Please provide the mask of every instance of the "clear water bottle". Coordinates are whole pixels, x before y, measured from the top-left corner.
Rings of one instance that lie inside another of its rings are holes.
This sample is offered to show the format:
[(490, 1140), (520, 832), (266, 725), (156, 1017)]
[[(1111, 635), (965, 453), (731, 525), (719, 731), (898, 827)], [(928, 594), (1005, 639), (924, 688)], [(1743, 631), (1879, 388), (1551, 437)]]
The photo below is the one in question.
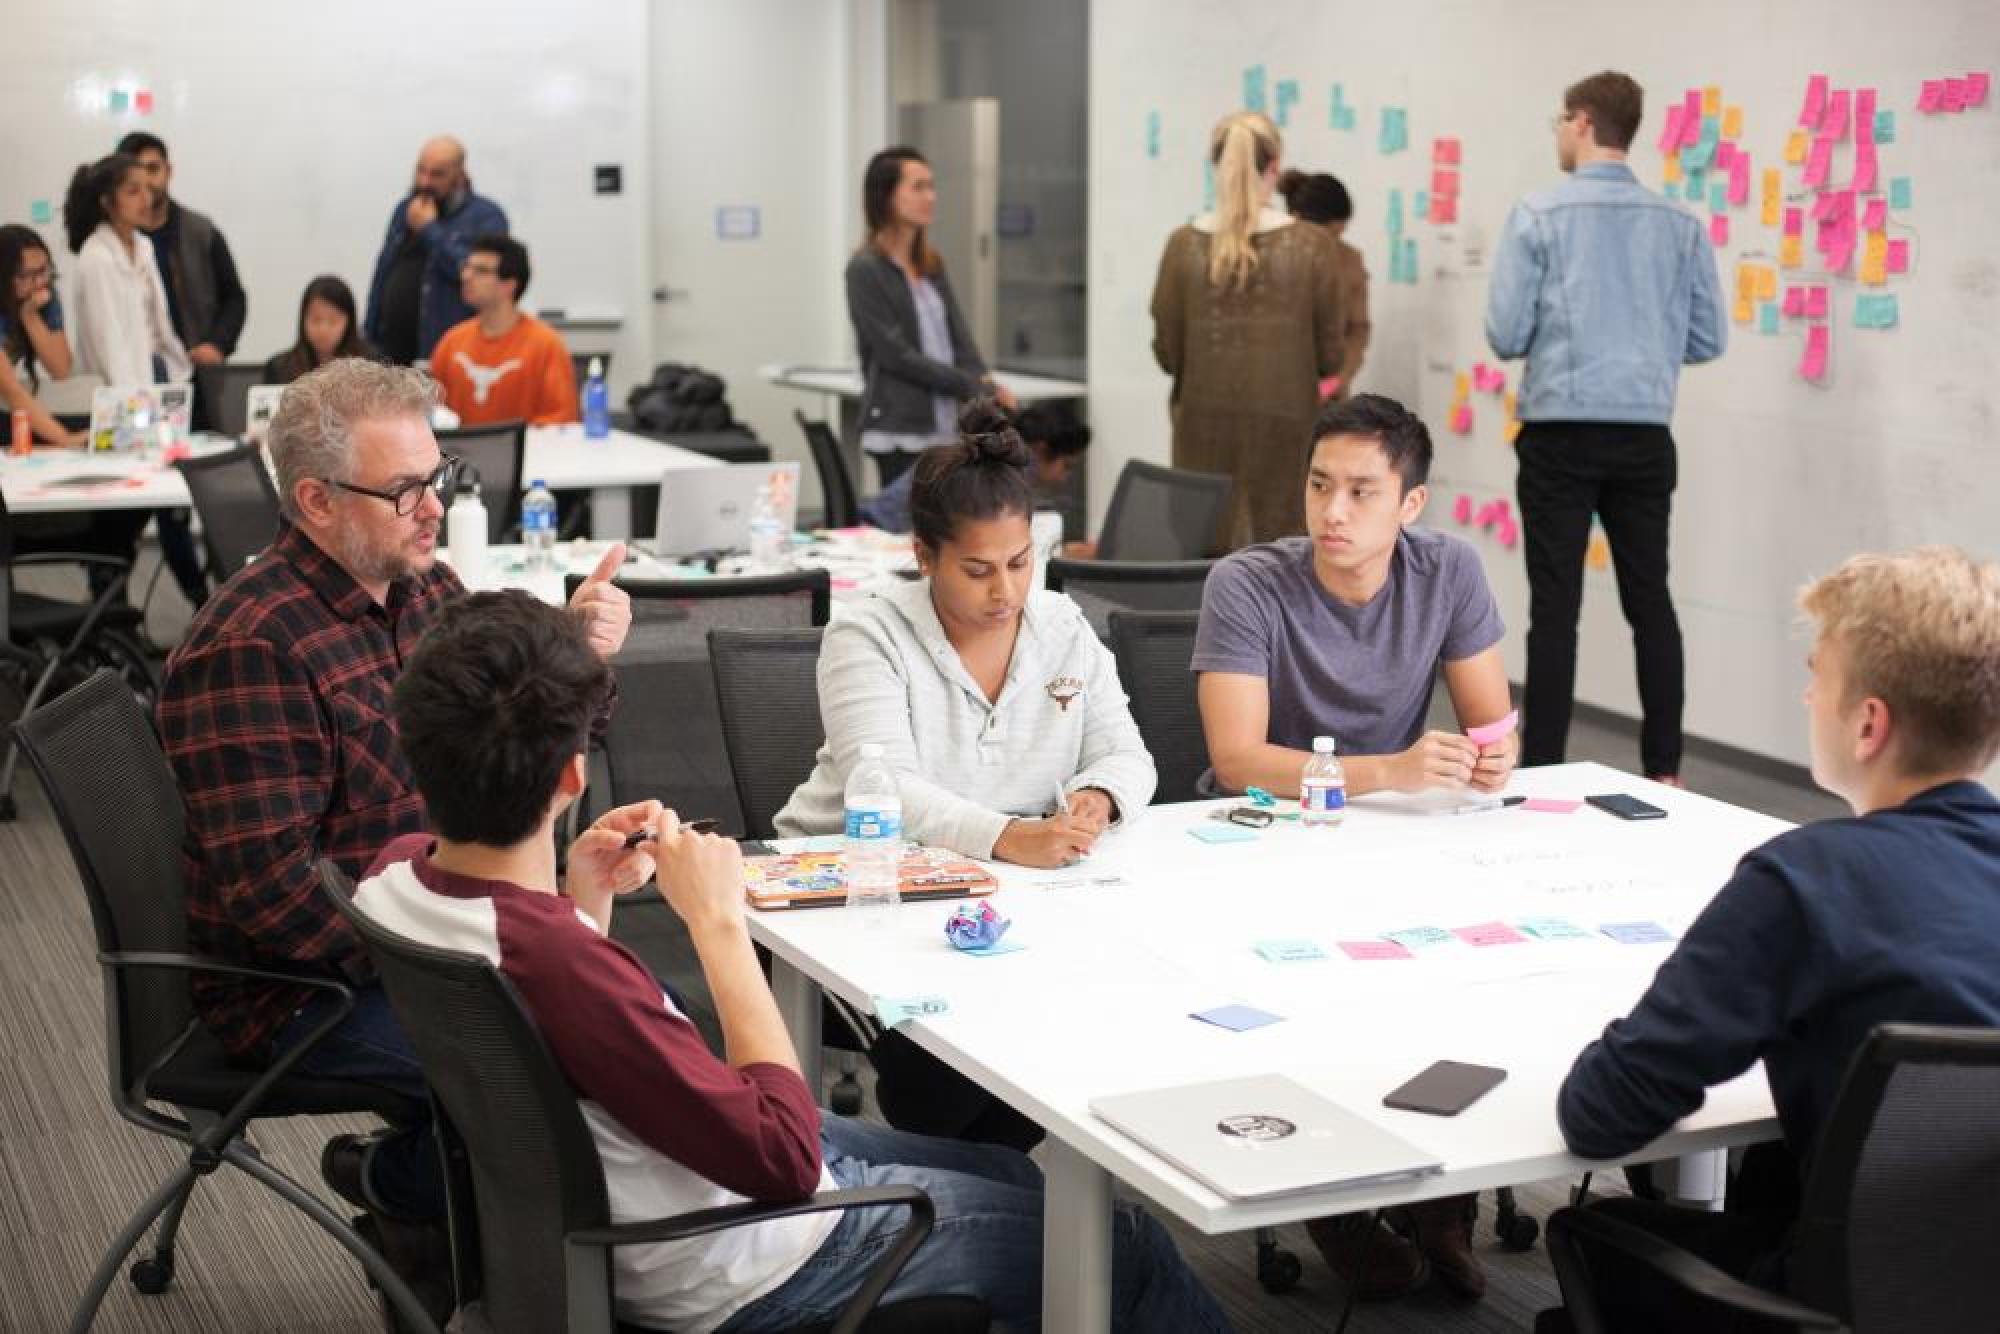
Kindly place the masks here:
[(777, 490), (782, 484), (782, 474), (773, 473), (761, 490), (750, 522), (749, 541), (751, 563), (757, 570), (765, 572), (786, 568), (789, 542), (782, 518), (782, 508)]
[(608, 437), (611, 429), (609, 392), (601, 357), (593, 357), (589, 363), (587, 377), (582, 396), (584, 433), (589, 439), (603, 439)]
[(521, 526), (527, 567), (530, 571), (550, 568), (553, 562), (553, 552), (557, 531), (557, 502), (542, 479), (535, 479), (523, 500)]
[(861, 913), (867, 925), (881, 926), (900, 899), (899, 885), (902, 845), (902, 804), (895, 776), (883, 759), (883, 747), (878, 743), (863, 743), (859, 760), (845, 786), (845, 861), (848, 909)]
[(1300, 791), (1301, 822), (1307, 828), (1331, 828), (1343, 821), (1345, 805), (1345, 781), (1343, 768), (1335, 753), (1335, 740), (1328, 735), (1314, 738), (1313, 754), (1304, 767)]

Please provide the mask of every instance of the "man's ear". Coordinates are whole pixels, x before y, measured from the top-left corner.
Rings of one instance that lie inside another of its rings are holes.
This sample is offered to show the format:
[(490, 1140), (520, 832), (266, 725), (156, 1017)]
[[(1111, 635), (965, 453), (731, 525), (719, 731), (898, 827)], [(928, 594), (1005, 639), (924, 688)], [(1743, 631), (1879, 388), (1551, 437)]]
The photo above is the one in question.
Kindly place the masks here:
[(318, 478), (301, 478), (294, 485), (293, 500), (300, 517), (309, 527), (328, 528), (335, 524), (333, 512), (334, 501), (333, 486)]
[(1859, 707), (1859, 728), (1855, 736), (1854, 751), (1856, 760), (1862, 763), (1874, 763), (1887, 752), (1893, 740), (1895, 732), (1893, 716), (1886, 701), (1870, 695), (1862, 700)]
[(1407, 525), (1415, 522), (1421, 514), (1428, 500), (1428, 489), (1426, 484), (1419, 484), (1406, 491), (1402, 499), (1399, 520), (1401, 524)]

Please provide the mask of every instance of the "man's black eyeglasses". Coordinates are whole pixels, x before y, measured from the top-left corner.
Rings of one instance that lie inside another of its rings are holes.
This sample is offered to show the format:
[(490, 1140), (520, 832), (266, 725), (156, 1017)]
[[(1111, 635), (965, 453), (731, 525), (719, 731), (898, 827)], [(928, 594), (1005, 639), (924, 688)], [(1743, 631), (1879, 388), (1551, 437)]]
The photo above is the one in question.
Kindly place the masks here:
[(464, 461), (456, 456), (445, 455), (437, 468), (428, 477), (409, 481), (390, 490), (382, 490), (329, 478), (323, 480), (329, 485), (349, 492), (390, 502), (398, 515), (406, 517), (414, 514), (421, 504), (426, 490), (448, 504)]

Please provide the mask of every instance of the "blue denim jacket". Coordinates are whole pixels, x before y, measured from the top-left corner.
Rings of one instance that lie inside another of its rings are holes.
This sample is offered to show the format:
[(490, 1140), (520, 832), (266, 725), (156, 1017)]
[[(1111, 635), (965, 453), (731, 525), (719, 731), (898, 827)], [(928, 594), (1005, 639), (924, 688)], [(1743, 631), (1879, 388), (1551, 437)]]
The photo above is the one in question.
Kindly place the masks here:
[(1706, 231), (1692, 214), (1643, 187), (1624, 163), (1606, 162), (1579, 166), (1566, 182), (1523, 199), (1511, 211), (1497, 247), (1486, 318), (1487, 341), (1500, 358), (1528, 357), (1517, 407), (1522, 421), (1670, 422), (1680, 366), (1718, 358), (1727, 344), (1715, 261)]
[[(418, 356), (425, 359), (445, 331), (474, 313), (461, 297), (460, 271), (476, 238), (488, 234), (507, 234), (508, 220), (498, 203), (468, 191), (462, 203), (453, 212), (443, 213), (420, 235), (427, 249), (420, 293)], [(388, 274), (410, 231), (404, 217), (410, 197), (406, 195), (394, 205), (370, 285), (363, 328), (364, 335), (376, 348), (383, 346), (381, 301)]]

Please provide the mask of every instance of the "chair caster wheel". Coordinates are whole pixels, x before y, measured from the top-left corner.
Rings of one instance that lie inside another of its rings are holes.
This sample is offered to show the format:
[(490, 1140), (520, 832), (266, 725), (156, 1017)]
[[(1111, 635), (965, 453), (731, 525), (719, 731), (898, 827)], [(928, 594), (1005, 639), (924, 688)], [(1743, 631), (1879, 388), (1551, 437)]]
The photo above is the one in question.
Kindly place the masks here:
[(173, 1281), (174, 1273), (173, 1262), (170, 1256), (163, 1260), (157, 1257), (142, 1259), (133, 1264), (128, 1272), (129, 1281), (142, 1294), (151, 1296), (165, 1293)]
[(1506, 1249), (1517, 1252), (1525, 1252), (1533, 1248), (1540, 1234), (1540, 1225), (1534, 1217), (1523, 1214), (1516, 1214), (1508, 1218), (1497, 1220), (1495, 1230), (1499, 1240)]
[(1290, 1291), (1298, 1284), (1302, 1275), (1302, 1265), (1296, 1254), (1275, 1245), (1265, 1245), (1258, 1248), (1256, 1268), (1257, 1278), (1264, 1290), (1274, 1295), (1280, 1295)]

